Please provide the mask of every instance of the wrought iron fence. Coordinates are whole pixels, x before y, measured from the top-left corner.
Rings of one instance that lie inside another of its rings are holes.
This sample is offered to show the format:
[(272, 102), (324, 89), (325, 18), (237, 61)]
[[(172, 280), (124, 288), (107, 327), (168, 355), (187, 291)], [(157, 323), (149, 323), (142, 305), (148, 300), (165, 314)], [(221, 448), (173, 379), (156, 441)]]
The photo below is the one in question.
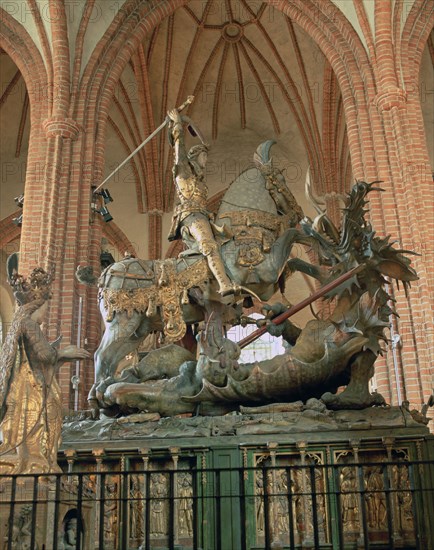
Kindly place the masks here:
[(370, 463), (312, 464), (289, 466), (262, 464), (256, 467), (226, 468), (130, 469), (122, 471), (84, 471), (50, 475), (0, 476), (0, 549), (15, 550), (22, 548), (38, 550), (85, 550), (170, 549), (237, 550), (279, 548), (382, 548), (433, 549), (434, 531), (434, 500), (433, 463), (426, 461), (383, 461)]

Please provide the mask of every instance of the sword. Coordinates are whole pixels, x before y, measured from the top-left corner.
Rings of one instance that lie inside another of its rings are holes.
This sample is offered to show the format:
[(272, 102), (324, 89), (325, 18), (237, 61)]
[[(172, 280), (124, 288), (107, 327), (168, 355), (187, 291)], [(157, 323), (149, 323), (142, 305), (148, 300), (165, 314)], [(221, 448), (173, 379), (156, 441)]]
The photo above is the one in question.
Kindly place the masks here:
[[(162, 130), (166, 127), (170, 120), (168, 116), (136, 149), (122, 162), (122, 163), (115, 168), (94, 191), (94, 194), (98, 192), (106, 183), (110, 179), (140, 150), (152, 139)], [(188, 96), (185, 102), (181, 106), (177, 108), (178, 111), (182, 111), (189, 105), (193, 102), (195, 96)]]

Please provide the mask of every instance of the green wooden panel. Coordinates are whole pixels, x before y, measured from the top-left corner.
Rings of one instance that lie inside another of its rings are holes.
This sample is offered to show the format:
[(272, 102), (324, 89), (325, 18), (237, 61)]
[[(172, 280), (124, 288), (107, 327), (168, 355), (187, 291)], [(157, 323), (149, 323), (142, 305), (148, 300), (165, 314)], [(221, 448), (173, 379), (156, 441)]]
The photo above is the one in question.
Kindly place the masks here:
[(214, 517), (217, 522), (214, 529), (215, 543), (214, 550), (227, 550), (231, 548), (236, 549), (242, 548), (241, 537), (241, 522), (239, 493), (240, 489), (240, 476), (239, 469), (241, 466), (240, 453), (237, 447), (222, 449), (216, 449), (212, 451), (212, 467), (222, 469), (218, 474), (213, 474), (214, 496)]

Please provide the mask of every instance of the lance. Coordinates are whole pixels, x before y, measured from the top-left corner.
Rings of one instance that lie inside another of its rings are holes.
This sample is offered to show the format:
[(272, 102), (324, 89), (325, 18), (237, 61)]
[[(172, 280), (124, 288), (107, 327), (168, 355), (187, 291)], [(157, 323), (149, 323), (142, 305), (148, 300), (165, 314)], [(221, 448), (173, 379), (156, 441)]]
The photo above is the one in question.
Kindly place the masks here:
[[(295, 305), (290, 307), (290, 308), (270, 321), (277, 326), (318, 299), (322, 297), (366, 268), (365, 264), (361, 264), (324, 286), (302, 301)], [(263, 326), (255, 331), (245, 338), (238, 342), (238, 346), (242, 349), (254, 341), (262, 335), (267, 332), (267, 327)]]
[[(119, 165), (114, 169), (94, 191), (96, 193), (105, 185), (108, 180), (112, 178), (114, 174), (118, 172), (130, 159), (150, 141), (162, 130), (166, 127), (170, 120), (168, 116), (166, 118), (140, 145)], [(193, 102), (195, 96), (188, 96), (185, 102), (179, 107), (176, 109), (180, 112)]]

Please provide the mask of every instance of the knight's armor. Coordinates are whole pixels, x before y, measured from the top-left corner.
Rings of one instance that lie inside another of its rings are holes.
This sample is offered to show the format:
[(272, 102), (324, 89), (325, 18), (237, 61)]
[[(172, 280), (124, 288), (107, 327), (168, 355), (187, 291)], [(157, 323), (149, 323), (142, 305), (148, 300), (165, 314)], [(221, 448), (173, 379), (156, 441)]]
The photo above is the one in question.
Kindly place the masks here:
[(181, 238), (181, 228), (183, 234), (187, 231), (197, 244), (199, 250), (207, 259), (209, 268), (219, 284), (219, 292), (224, 295), (234, 292), (235, 288), (226, 273), (220, 252), (220, 248), (215, 240), (210, 221), (213, 217), (207, 208), (207, 197), (208, 191), (205, 181), (203, 166), (196, 162), (196, 156), (207, 151), (206, 146), (195, 146), (187, 156), (184, 140), (184, 132), (181, 121), (176, 121), (171, 130), (171, 138), (174, 148), (174, 161), (173, 176), (179, 202), (174, 212), (172, 223), (168, 238), (174, 240)]
[(181, 238), (180, 231), (181, 224), (190, 214), (199, 213), (210, 219), (211, 216), (207, 209), (207, 198), (208, 190), (205, 182), (194, 176), (187, 178), (175, 175), (174, 179), (179, 202), (175, 209), (172, 220), (172, 225), (169, 234), (168, 239), (172, 241)]

